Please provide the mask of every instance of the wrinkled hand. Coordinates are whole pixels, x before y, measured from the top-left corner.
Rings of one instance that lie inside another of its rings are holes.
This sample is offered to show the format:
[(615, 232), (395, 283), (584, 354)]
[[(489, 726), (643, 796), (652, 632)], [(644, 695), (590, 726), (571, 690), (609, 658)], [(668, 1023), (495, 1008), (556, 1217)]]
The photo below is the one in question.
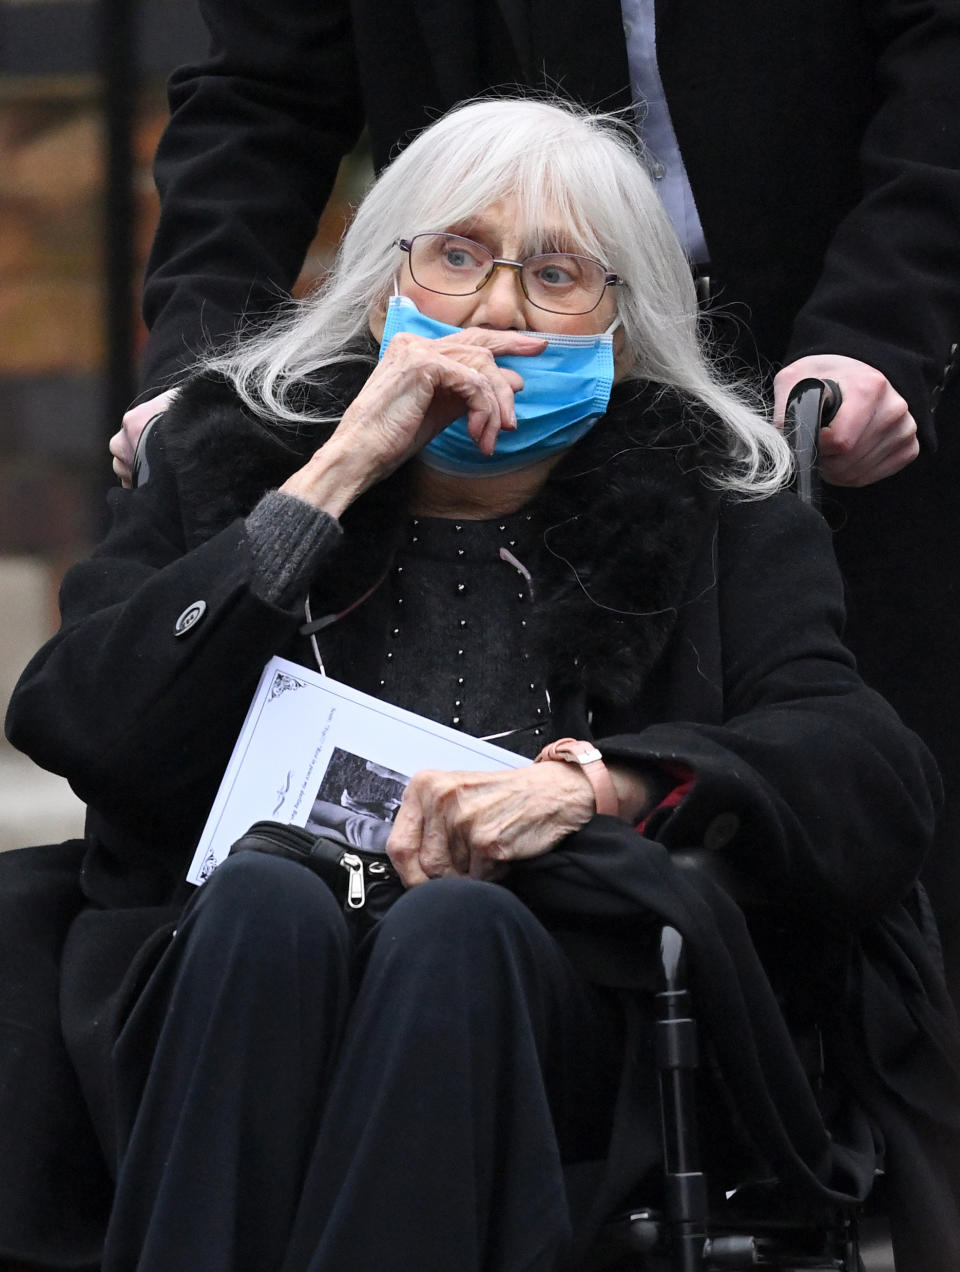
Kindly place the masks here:
[(431, 878), (454, 874), (486, 879), (496, 877), (509, 861), (541, 855), (588, 822), (596, 810), (592, 787), (578, 765), (552, 761), (513, 770), (485, 773), (424, 770), (415, 774), (407, 786), (386, 849), (404, 884), (409, 887)]
[(483, 454), (492, 455), (500, 430), (516, 428), (514, 396), (523, 386), (522, 378), (514, 371), (496, 366), (496, 355), (538, 355), (546, 346), (546, 340), (514, 331), (471, 328), (435, 340), (399, 332), (328, 440), (281, 489), (338, 516), (359, 494), (386, 477), (460, 415), (466, 413), (469, 434)]
[(124, 487), (129, 488), (132, 484), (132, 467), (138, 441), (144, 429), (151, 419), (164, 412), (179, 390), (177, 386), (127, 410), (122, 419), (121, 429), (110, 439), (109, 449), (113, 459), (112, 468)]
[(781, 370), (774, 380), (775, 408), (774, 419), (782, 428), (786, 401), (790, 390), (800, 380), (809, 377), (832, 379), (840, 385), (843, 399), (839, 412), (819, 437), (820, 473), (826, 483), (843, 486), (865, 486), (892, 475), (912, 462), (919, 453), (916, 424), (905, 401), (878, 370), (858, 360), (838, 355), (814, 355), (799, 359)]
[(378, 366), (346, 414), (337, 432), (351, 433), (358, 428), (368, 445), (382, 445), (384, 462), (396, 466), (418, 450), (466, 410), (469, 434), (483, 453), (492, 455), (499, 431), (516, 427), (514, 396), (524, 385), (519, 374), (496, 365), (495, 357), (506, 354), (535, 356), (545, 348), (546, 340), (523, 333), (471, 327), (435, 340), (403, 332), (395, 336)]

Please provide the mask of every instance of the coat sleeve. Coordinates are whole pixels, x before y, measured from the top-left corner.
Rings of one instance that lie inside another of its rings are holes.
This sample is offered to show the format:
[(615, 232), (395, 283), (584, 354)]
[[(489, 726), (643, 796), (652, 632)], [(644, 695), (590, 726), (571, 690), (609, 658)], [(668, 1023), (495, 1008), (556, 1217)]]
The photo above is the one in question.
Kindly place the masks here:
[(109, 820), (144, 839), (178, 843), (201, 828), (265, 662), (292, 639), (302, 619), (302, 609), (270, 605), (253, 591), (254, 570), (243, 518), (239, 516), (189, 551), (184, 537), (176, 471), (170, 463), (162, 431), (151, 432), (150, 483), (136, 491), (111, 491), (113, 519), (109, 534), (91, 558), (68, 571), (61, 590), (61, 629), (28, 664), (11, 698), (6, 723), (9, 739), (42, 766), (67, 777), (78, 796)]
[(912, 885), (932, 835), (940, 783), (931, 755), (882, 698), (863, 684), (841, 639), (842, 593), (827, 530), (818, 516), (786, 494), (761, 503), (735, 505), (722, 514), (717, 542), (716, 584), (723, 672), (723, 720), (715, 724), (683, 721), (656, 723), (634, 736), (602, 740), (604, 753), (693, 770), (694, 782), (678, 807), (654, 821), (653, 835), (674, 849), (705, 845), (719, 851), (769, 899), (860, 922), (882, 913)]
[(878, 367), (909, 403), (922, 435), (932, 439), (932, 409), (944, 380), (956, 362), (956, 343), (960, 338), (960, 47), (960, 6), (953, 0), (916, 4), (909, 0), (873, 0), (862, 8), (876, 47), (876, 107), (866, 127), (859, 152), (861, 197), (837, 226), (827, 251), (820, 279), (796, 319), (785, 362), (813, 353), (842, 353)]
[(154, 168), (162, 209), (145, 281), (144, 315), (151, 333), (141, 373), (145, 388), (163, 388), (210, 343), (234, 331), (241, 315), (269, 310), (294, 283), (336, 177), (340, 160), (356, 144), (363, 122), (347, 0), (199, 0), (211, 41), (206, 59), (175, 71), (169, 83), (171, 118), (158, 147)]

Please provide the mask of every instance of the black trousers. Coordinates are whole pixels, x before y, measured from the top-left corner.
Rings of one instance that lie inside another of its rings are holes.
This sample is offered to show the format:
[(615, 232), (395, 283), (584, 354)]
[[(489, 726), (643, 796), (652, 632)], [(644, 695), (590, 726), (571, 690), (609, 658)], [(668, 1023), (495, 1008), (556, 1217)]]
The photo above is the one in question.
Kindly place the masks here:
[(227, 861), (200, 890), (133, 1009), (112, 1052), (119, 1150), (117, 1188), (103, 1262), (104, 1272), (168, 1272), (179, 1267), (214, 1272), (508, 1272), (559, 1267), (572, 1237), (563, 1166), (604, 1155), (624, 1053), (618, 1004), (581, 979), (548, 931), (505, 888), (465, 879), (431, 880), (404, 895), (354, 956), (337, 904), (322, 882), (296, 863), (249, 854)]

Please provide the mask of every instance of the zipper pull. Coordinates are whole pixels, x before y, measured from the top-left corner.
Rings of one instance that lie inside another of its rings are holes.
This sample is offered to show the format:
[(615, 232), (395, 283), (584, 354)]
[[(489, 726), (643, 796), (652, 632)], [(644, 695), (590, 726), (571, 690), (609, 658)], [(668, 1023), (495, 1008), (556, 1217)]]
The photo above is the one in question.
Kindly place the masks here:
[(356, 909), (364, 907), (365, 899), (364, 868), (362, 860), (354, 853), (344, 852), (339, 861), (349, 872), (347, 900), (348, 907)]

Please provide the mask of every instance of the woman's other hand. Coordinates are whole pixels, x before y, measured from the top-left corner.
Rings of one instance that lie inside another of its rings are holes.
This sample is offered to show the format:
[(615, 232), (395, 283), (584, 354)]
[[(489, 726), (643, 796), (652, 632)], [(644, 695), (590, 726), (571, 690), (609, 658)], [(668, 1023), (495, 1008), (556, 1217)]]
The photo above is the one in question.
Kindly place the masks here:
[[(425, 770), (414, 775), (407, 787), (386, 848), (406, 887), (430, 878), (453, 874), (484, 878), (496, 877), (510, 861), (542, 855), (589, 821), (596, 809), (593, 788), (579, 765), (550, 760), (518, 769), (486, 773)], [(631, 821), (648, 798), (640, 774), (620, 766), (607, 766), (620, 800), (620, 815)]]
[(408, 784), (386, 848), (406, 887), (433, 877), (452, 874), (489, 878), (512, 860), (540, 855), (588, 821), (595, 809), (592, 787), (576, 766), (552, 763), (490, 773), (424, 770), (414, 775)]
[(514, 394), (522, 388), (522, 378), (514, 371), (496, 366), (496, 355), (536, 355), (545, 348), (545, 340), (516, 331), (472, 328), (436, 340), (399, 332), (328, 441), (280, 489), (338, 517), (362, 492), (386, 477), (460, 415), (467, 413), (469, 434), (484, 454), (492, 454), (500, 430), (515, 428)]

